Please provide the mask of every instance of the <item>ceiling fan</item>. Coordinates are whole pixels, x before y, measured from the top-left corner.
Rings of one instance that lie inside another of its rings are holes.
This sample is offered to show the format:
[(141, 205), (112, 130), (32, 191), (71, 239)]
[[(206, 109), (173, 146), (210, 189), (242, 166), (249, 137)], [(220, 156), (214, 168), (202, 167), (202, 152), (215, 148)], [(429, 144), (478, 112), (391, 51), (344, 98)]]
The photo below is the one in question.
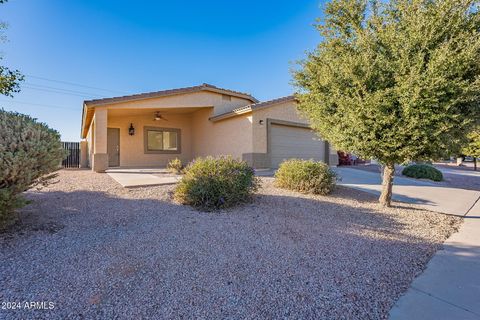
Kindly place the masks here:
[(161, 115), (159, 111), (156, 111), (155, 114), (154, 120), (157, 121), (163, 120), (165, 121), (169, 121)]

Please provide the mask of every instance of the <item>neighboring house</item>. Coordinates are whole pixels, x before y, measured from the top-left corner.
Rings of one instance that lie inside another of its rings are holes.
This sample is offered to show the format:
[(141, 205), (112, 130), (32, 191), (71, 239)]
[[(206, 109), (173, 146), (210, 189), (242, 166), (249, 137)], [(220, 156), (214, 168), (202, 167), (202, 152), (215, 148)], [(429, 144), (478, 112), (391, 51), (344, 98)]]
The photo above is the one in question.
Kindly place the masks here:
[(276, 168), (282, 160), (290, 158), (300, 158), (321, 160), (336, 166), (338, 159), (335, 150), (331, 150), (328, 144), (313, 133), (310, 129), (307, 121), (299, 116), (293, 96), (262, 102), (247, 94), (205, 84), (198, 86), (112, 98), (84, 101), (81, 134), (84, 155), (83, 166), (90, 166), (94, 171), (102, 172), (111, 167), (164, 167), (171, 159), (178, 158), (185, 162), (191, 161), (194, 157), (213, 155), (229, 155), (246, 161), (255, 168)]

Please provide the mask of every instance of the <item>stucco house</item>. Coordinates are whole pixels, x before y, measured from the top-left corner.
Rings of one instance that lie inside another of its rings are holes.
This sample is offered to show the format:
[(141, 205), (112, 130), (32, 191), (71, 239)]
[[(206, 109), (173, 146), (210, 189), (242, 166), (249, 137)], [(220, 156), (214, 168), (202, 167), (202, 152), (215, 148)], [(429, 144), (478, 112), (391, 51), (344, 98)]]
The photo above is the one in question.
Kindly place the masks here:
[(220, 88), (207, 84), (197, 86), (118, 97), (84, 101), (81, 132), (84, 166), (91, 167), (93, 171), (102, 172), (111, 167), (165, 167), (169, 160), (179, 158), (185, 163), (199, 156), (218, 155), (229, 155), (246, 161), (255, 168), (276, 168), (282, 160), (290, 158), (301, 158), (321, 160), (335, 166), (338, 161), (336, 151), (331, 149), (327, 143), (310, 130), (307, 120), (301, 118), (297, 111), (295, 98), (290, 96), (268, 101), (260, 102), (249, 94)]

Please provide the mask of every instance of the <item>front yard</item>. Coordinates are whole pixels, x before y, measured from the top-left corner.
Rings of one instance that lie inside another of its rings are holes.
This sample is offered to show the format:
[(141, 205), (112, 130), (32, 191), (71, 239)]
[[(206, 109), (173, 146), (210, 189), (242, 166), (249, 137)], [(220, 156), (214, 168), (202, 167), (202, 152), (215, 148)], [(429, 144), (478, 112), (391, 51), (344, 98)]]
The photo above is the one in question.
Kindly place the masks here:
[(216, 213), (199, 212), (189, 207), (172, 203), (171, 196), (172, 186), (165, 186), (131, 189), (122, 188), (107, 175), (83, 171), (61, 171), (58, 183), (40, 191), (30, 191), (29, 196), (34, 202), (22, 210), (22, 223), (8, 233), (0, 234), (0, 284), (0, 301), (52, 301), (56, 307), (51, 310), (0, 311), (1, 318), (13, 318), (37, 316), (59, 318), (252, 318), (386, 318), (392, 305), (416, 275), (421, 272), (432, 255), (461, 222), (460, 218), (424, 211), (405, 204), (396, 204), (392, 209), (380, 209), (372, 195), (340, 187), (330, 196), (309, 196), (272, 187), (273, 178), (262, 178), (263, 185), (253, 203)]

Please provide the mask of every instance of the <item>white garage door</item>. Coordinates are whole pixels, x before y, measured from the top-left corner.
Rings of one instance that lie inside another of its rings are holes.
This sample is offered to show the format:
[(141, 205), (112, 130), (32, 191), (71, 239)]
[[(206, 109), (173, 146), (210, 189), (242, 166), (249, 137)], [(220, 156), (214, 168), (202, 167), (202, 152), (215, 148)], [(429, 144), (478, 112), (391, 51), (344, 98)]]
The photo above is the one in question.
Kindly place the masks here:
[(313, 131), (307, 128), (295, 127), (282, 125), (272, 124), (270, 134), (271, 135), (270, 142), (271, 143), (270, 147), (272, 167), (277, 168), (283, 160), (294, 158), (305, 159), (313, 159), (317, 161), (325, 161), (325, 146), (324, 141), (319, 138)]

